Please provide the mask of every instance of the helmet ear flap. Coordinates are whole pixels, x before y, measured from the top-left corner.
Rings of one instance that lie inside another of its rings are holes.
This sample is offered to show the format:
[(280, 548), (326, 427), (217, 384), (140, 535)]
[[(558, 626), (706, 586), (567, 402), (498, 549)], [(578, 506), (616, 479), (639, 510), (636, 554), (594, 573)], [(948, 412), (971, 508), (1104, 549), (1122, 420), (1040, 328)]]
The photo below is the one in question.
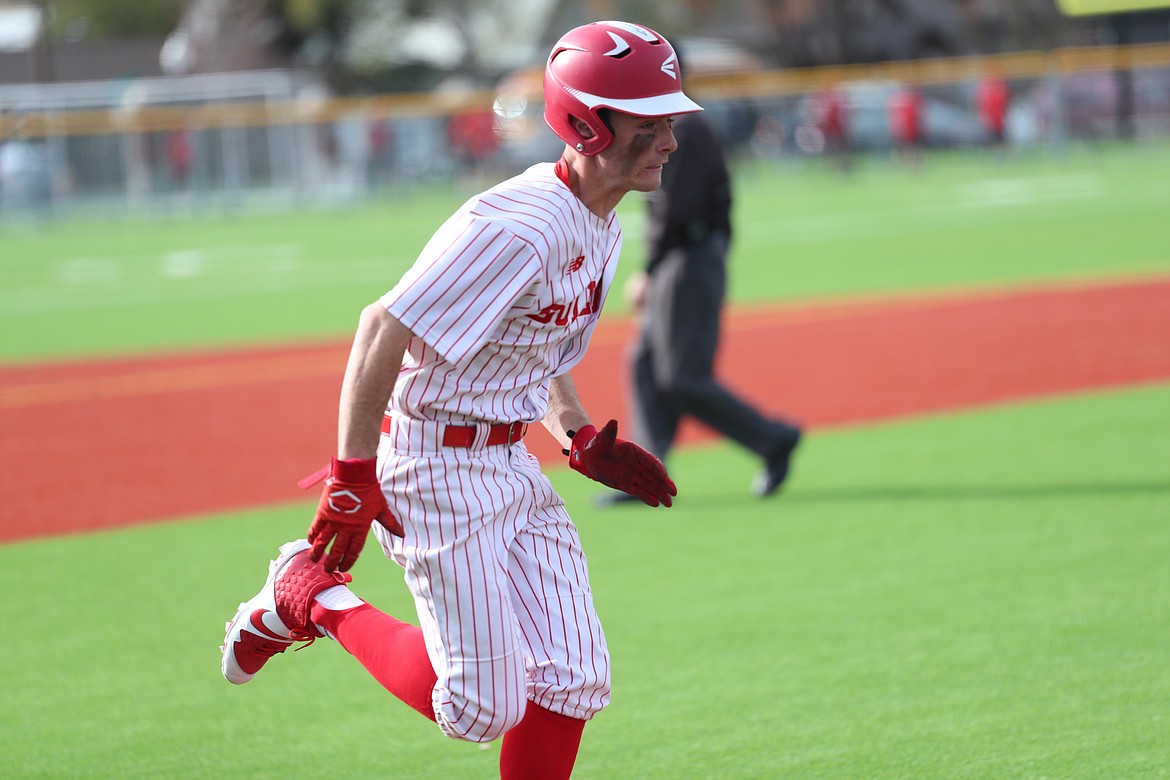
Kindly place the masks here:
[(597, 115), (607, 113), (608, 109), (603, 109), (599, 112), (590, 112), (588, 119), (574, 116), (570, 114), (568, 118), (568, 126), (577, 140), (572, 144), (576, 151), (589, 155), (593, 155), (607, 147), (613, 140), (613, 134), (606, 116)]
[[(561, 83), (553, 74), (553, 69), (550, 65), (546, 70), (544, 83), (545, 105), (544, 117), (547, 124), (560, 138), (579, 152), (589, 156), (599, 153), (613, 141), (613, 134), (596, 112), (579, 99), (571, 85)], [(551, 64), (559, 52), (555, 51), (550, 58)]]

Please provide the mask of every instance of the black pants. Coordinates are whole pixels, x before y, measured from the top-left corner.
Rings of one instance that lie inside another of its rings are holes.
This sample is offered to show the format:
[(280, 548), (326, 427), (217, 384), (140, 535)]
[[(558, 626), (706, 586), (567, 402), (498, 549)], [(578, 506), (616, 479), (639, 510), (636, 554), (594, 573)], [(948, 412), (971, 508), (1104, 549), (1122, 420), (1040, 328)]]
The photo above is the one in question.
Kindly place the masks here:
[(765, 458), (791, 445), (798, 429), (784, 421), (766, 417), (718, 381), (713, 375), (726, 285), (727, 236), (716, 233), (700, 243), (670, 251), (651, 273), (644, 306), (640, 334), (631, 355), (633, 384), (632, 415), (635, 440), (664, 460), (676, 437), (678, 426), (684, 416), (690, 416), (735, 442)]

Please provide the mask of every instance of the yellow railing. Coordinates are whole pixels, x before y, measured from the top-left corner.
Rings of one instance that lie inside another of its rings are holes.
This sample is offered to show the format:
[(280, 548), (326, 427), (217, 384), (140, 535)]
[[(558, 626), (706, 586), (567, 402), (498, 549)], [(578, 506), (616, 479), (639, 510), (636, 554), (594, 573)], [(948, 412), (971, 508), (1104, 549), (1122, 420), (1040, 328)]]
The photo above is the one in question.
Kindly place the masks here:
[[(209, 102), (185, 106), (146, 106), (37, 112), (18, 116), (0, 113), (0, 137), (6, 137), (20, 122), (22, 132), (43, 136), (59, 136), (314, 124), (356, 117), (368, 120), (415, 116), (444, 116), (462, 111), (489, 110), (496, 94), (487, 90), (456, 94), (402, 94), (289, 101)], [(864, 80), (885, 80), (926, 85), (961, 82), (994, 71), (1009, 79), (1038, 78), (1056, 74), (1170, 67), (1170, 44), (1147, 44), (1122, 47), (1082, 47), (982, 56), (736, 73), (716, 76), (695, 76), (691, 88), (696, 94), (713, 98), (756, 98), (803, 94), (828, 84)]]
[(831, 84), (865, 80), (892, 81), (922, 85), (955, 83), (995, 72), (1009, 79), (1038, 78), (1054, 74), (1170, 67), (1170, 44), (1145, 44), (1123, 47), (1081, 47), (1056, 49), (1050, 52), (1029, 51), (997, 55), (947, 58), (742, 73), (715, 77), (696, 77), (694, 85), (695, 93), (715, 96), (756, 97), (802, 94)]

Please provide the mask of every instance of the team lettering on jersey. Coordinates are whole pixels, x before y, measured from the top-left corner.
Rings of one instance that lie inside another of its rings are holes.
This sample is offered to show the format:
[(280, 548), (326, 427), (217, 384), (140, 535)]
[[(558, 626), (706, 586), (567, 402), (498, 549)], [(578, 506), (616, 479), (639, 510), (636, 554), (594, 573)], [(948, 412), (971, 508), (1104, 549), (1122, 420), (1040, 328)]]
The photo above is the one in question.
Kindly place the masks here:
[(601, 283), (597, 281), (589, 281), (587, 290), (577, 299), (568, 304), (555, 303), (545, 307), (535, 314), (529, 314), (525, 316), (542, 324), (546, 324), (555, 320), (555, 324), (562, 327), (582, 317), (600, 311), (601, 303)]

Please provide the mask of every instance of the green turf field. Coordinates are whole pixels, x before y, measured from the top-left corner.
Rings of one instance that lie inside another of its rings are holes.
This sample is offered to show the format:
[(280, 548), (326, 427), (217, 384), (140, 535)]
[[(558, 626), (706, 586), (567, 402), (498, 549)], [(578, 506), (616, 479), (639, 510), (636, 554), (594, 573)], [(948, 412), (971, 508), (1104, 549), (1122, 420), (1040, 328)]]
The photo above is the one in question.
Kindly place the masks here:
[[(1164, 143), (1030, 155), (1001, 162), (978, 155), (932, 157), (917, 172), (899, 168), (886, 159), (862, 161), (847, 178), (811, 163), (784, 162), (744, 166), (737, 181), (737, 235), (731, 273), (731, 298), (742, 302), (1013, 282), (1073, 276), (1110, 275), (1170, 270), (1165, 214), (1170, 213), (1170, 147)], [(395, 283), (434, 229), (468, 193), (448, 188), (414, 190), (369, 206), (335, 211), (53, 224), (42, 228), (0, 224), (0, 361), (24, 361), (90, 354), (326, 337), (348, 338), (359, 310)], [(628, 241), (617, 285), (641, 262), (642, 201), (633, 194), (620, 206)], [(625, 302), (613, 295), (606, 314), (620, 314)]]
[[(614, 661), (614, 704), (587, 729), (575, 778), (692, 780), (803, 779), (1170, 779), (1170, 388), (1166, 384), (810, 434), (783, 496), (765, 503), (748, 497), (754, 462), (728, 445), (679, 452), (669, 465), (685, 493), (670, 512), (628, 507), (602, 512), (590, 505), (595, 485), (566, 470), (550, 473), (581, 528)], [(334, 774), (348, 778), (491, 778), (499, 748), (454, 743), (380, 689), (331, 642), (279, 657), (249, 686), (233, 688), (220, 677), (218, 644), (236, 603), (259, 588), (277, 544), (303, 534), (314, 501), (294, 505), (83, 536), (0, 545), (8, 640), (0, 644), (0, 778), (260, 778)], [(936, 157), (916, 173), (871, 160), (846, 179), (798, 162), (744, 168), (737, 182), (739, 234), (731, 287), (735, 301), (753, 302), (1169, 271), (1170, 155), (1165, 144), (1043, 154), (1000, 164), (981, 157)], [(242, 343), (349, 337), (360, 308), (394, 281), (461, 193), (420, 190), (357, 210), (0, 228), (0, 362)], [(397, 570), (370, 547), (356, 568), (356, 591), (392, 613), (414, 614)], [(632, 199), (622, 206), (628, 237), (625, 272), (638, 265), (640, 210)]]
[[(580, 524), (614, 660), (614, 704), (587, 729), (576, 778), (788, 778), (1126, 778), (1165, 778), (1170, 764), (1170, 617), (1170, 440), (1170, 388), (1162, 386), (818, 434), (808, 438), (785, 496), (767, 503), (747, 497), (752, 463), (726, 445), (683, 452), (671, 463), (684, 493), (670, 512), (628, 507), (606, 512), (591, 508), (593, 484), (568, 471), (552, 474)], [(328, 641), (277, 658), (250, 685), (236, 689), (219, 677), (217, 645), (236, 602), (260, 586), (277, 543), (302, 533), (312, 502), (265, 511), (0, 548), (8, 640), (0, 645), (5, 694), (0, 700), (5, 778), (275, 778), (333, 771), (344, 778), (492, 778), (499, 748), (455, 743), (380, 689), (346, 653)], [(372, 548), (355, 567), (357, 592), (389, 611), (413, 614), (397, 569)]]

